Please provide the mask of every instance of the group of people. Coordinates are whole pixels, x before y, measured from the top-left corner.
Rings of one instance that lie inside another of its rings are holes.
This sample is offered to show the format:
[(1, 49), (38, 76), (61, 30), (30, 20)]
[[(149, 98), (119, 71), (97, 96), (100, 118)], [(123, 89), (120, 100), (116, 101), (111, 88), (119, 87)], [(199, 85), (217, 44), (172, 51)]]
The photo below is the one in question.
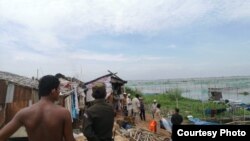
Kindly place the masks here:
[[(144, 102), (142, 97), (139, 97), (139, 95), (135, 95), (135, 97), (131, 99), (130, 94), (126, 95), (128, 94), (124, 93), (124, 100), (123, 104), (124, 110), (124, 115), (127, 116), (134, 116), (135, 118), (135, 119), (139, 116), (142, 121), (146, 121), (145, 111), (145, 107)], [(154, 99), (152, 104), (151, 107), (151, 111), (152, 119), (158, 123), (157, 126), (158, 131), (160, 127), (163, 127), (162, 122), (160, 122), (163, 117), (161, 113), (161, 104), (156, 101), (158, 100)], [(179, 125), (183, 122), (183, 118), (179, 113), (179, 109), (177, 108), (175, 108), (175, 112), (171, 115), (171, 123), (174, 125)]]
[[(40, 100), (35, 104), (29, 107), (27, 107), (17, 112), (13, 119), (3, 127), (0, 131), (0, 141), (4, 141), (8, 139), (12, 134), (22, 126), (25, 127), (30, 141), (74, 141), (72, 126), (72, 122), (70, 112), (66, 109), (58, 105), (54, 104), (59, 98), (60, 90), (60, 82), (58, 78), (54, 76), (50, 75), (46, 75), (40, 79), (38, 89), (39, 87), (39, 94)], [(82, 131), (89, 141), (112, 141), (112, 130), (114, 122), (115, 112), (112, 105), (105, 101), (106, 93), (105, 83), (98, 83), (92, 88), (93, 92), (92, 96), (95, 98), (94, 105), (85, 110), (84, 115), (84, 122)], [(139, 95), (135, 95), (133, 99), (130, 98), (130, 94), (126, 95), (125, 93), (125, 100), (123, 108), (127, 110), (127, 116), (132, 116), (137, 117), (140, 115), (141, 120), (146, 120), (145, 113), (145, 108), (143, 100)], [(160, 109), (161, 105), (154, 99), (152, 106), (151, 113), (152, 111), (152, 118), (157, 121), (160, 121), (162, 117)], [(183, 120), (181, 115), (179, 115), (179, 109), (175, 108), (175, 114), (172, 115), (171, 122), (175, 125), (181, 124)]]
[[(162, 118), (161, 109), (160, 111), (161, 106), (158, 102), (157, 104), (157, 100), (154, 100), (151, 107), (152, 117), (154, 121), (158, 122), (157, 126), (157, 130), (158, 130), (162, 127), (164, 127), (162, 122), (161, 121), (163, 117)], [(175, 110), (173, 114), (171, 116), (170, 120), (172, 124), (173, 125), (171, 126), (178, 125), (182, 124), (183, 120), (182, 114), (181, 116), (179, 113), (179, 108), (175, 108)]]
[[(73, 134), (72, 123), (70, 112), (66, 109), (61, 106), (54, 104), (59, 98), (60, 88), (60, 82), (58, 78), (52, 75), (46, 75), (40, 79), (38, 89), (40, 100), (32, 106), (24, 108), (17, 112), (13, 119), (4, 126), (0, 131), (0, 141), (5, 141), (15, 132), (22, 126), (25, 127), (28, 135), (29, 141), (75, 141)], [(93, 93), (92, 95), (95, 99), (94, 105), (89, 108), (85, 110), (84, 117), (83, 132), (88, 141), (112, 141), (112, 130), (114, 122), (114, 116), (115, 116), (113, 108), (110, 104), (105, 101), (106, 93), (105, 83), (97, 83), (93, 88)]]
[(136, 117), (140, 116), (141, 120), (142, 120), (146, 121), (145, 110), (144, 101), (143, 103), (143, 99), (141, 96), (140, 98), (138, 94), (136, 94), (134, 98), (131, 99), (131, 95), (126, 93), (124, 93), (123, 106), (123, 114), (126, 116), (132, 116), (136, 118)]

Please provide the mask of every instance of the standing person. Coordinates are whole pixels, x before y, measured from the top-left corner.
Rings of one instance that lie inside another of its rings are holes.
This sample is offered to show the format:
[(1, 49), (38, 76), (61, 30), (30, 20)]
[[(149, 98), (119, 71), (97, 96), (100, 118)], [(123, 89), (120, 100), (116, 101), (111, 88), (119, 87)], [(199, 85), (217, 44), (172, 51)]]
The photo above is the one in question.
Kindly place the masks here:
[(111, 141), (112, 139), (112, 130), (114, 122), (114, 118), (115, 114), (113, 109), (111, 105), (105, 102), (106, 92), (105, 84), (103, 83), (98, 83), (92, 88), (94, 93), (91, 95), (95, 98), (94, 105), (93, 105), (85, 111), (84, 116), (83, 134), (87, 137), (88, 141)]
[(144, 102), (142, 97), (139, 98), (140, 102), (140, 116), (141, 120), (142, 120), (146, 121), (145, 116), (145, 109)]
[(171, 117), (171, 121), (173, 125), (179, 125), (183, 122), (183, 118), (182, 115), (179, 114), (179, 109), (177, 108), (175, 108), (175, 112)]
[(139, 116), (139, 112), (140, 108), (139, 110), (140, 106), (139, 96), (137, 93), (136, 95), (132, 100), (132, 105), (133, 115), (136, 119), (136, 116)]
[(39, 86), (38, 85), (39, 90), (39, 94), (40, 100), (35, 104), (29, 107), (20, 110), (8, 124), (0, 130), (0, 140), (2, 141), (6, 140), (17, 130), (22, 126), (25, 127), (28, 135), (29, 141), (75, 141), (73, 136), (71, 118), (70, 114), (68, 110), (60, 106), (54, 104), (54, 102), (58, 100), (60, 91), (59, 85), (60, 83), (58, 79), (54, 76), (50, 75), (46, 75), (40, 79)]
[(161, 109), (161, 105), (158, 103), (156, 107), (155, 116), (155, 120), (157, 123), (157, 130), (155, 131), (159, 131), (161, 123), (161, 119), (162, 117), (160, 107)]
[[(179, 109), (177, 108), (175, 108), (175, 112), (171, 117), (172, 127), (172, 129), (174, 125), (179, 125), (183, 122), (183, 118), (182, 115), (179, 114)], [(173, 134), (172, 132), (171, 137), (173, 140)]]
[(122, 106), (124, 116), (128, 116), (127, 103), (127, 93), (123, 93)]
[(115, 114), (116, 116), (119, 111), (119, 106), (120, 102), (119, 104), (120, 99), (119, 95), (118, 95), (115, 93), (113, 93), (113, 108), (115, 112)]
[(127, 99), (126, 103), (127, 101), (127, 106), (128, 116), (132, 116), (132, 104), (131, 95), (129, 94), (128, 94)]
[(153, 120), (155, 118), (155, 114), (157, 106), (157, 102), (155, 98), (151, 107), (152, 116)]

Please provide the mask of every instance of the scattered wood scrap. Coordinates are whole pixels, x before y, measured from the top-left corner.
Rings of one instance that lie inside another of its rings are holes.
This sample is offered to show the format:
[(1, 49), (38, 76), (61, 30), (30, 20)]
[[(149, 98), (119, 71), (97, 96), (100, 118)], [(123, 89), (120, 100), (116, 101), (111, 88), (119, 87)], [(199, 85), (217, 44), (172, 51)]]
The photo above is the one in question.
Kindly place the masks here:
[(131, 128), (133, 129), (124, 130), (126, 129), (121, 129), (119, 134), (124, 137), (129, 139), (131, 141), (168, 141), (171, 139), (167, 137), (160, 134), (153, 133), (147, 130), (140, 128)]

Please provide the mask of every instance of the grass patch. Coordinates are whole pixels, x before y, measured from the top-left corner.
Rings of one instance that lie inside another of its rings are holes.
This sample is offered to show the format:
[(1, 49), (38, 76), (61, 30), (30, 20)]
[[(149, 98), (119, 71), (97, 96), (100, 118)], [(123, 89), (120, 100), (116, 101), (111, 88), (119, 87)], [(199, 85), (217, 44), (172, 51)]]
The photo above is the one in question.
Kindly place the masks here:
[[(173, 112), (174, 108), (177, 107), (180, 109), (180, 114), (185, 118), (189, 115), (202, 119), (211, 119), (211, 111), (209, 114), (209, 109), (211, 110), (212, 109), (216, 110), (221, 109), (226, 109), (230, 107), (224, 103), (218, 103), (211, 101), (201, 102), (203, 101), (186, 98), (181, 96), (181, 91), (177, 89), (174, 89), (168, 92), (161, 94), (156, 94), (142, 95), (141, 91), (130, 89), (130, 93), (134, 95), (137, 94), (141, 95), (144, 97), (144, 101), (146, 106), (146, 111), (150, 112), (150, 108), (152, 104), (154, 99), (156, 99), (159, 104), (160, 102), (161, 106), (161, 110), (164, 117), (166, 117)], [(215, 114), (216, 119), (228, 118), (232, 118), (234, 116), (238, 116), (249, 115), (250, 117), (250, 111), (245, 110), (242, 108), (237, 108), (230, 111), (227, 111)]]

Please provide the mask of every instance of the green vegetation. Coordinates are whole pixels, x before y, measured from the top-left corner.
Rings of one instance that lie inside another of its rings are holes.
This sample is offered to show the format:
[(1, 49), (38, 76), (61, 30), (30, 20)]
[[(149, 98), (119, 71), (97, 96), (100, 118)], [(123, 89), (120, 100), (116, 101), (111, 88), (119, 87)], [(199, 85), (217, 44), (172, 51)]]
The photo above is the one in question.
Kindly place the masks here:
[[(181, 95), (181, 91), (177, 89), (176, 89), (171, 90), (171, 91), (160, 94), (143, 95), (144, 101), (147, 108), (146, 110), (150, 113), (150, 107), (153, 102), (155, 98), (159, 104), (160, 102), (161, 106), (162, 115), (166, 117), (173, 112), (175, 107), (178, 107), (180, 110), (180, 114), (181, 114), (186, 118), (188, 114), (201, 119), (211, 119), (211, 114), (207, 112), (206, 114), (206, 109), (210, 110), (212, 109), (216, 110), (217, 109), (224, 109), (230, 107), (224, 103), (221, 103), (210, 101), (203, 102), (199, 100), (195, 100), (187, 98), (182, 97)], [(230, 112), (226, 111), (226, 112), (217, 113), (215, 116), (218, 120), (222, 118), (230, 118), (234, 116), (237, 116), (250, 115), (250, 112), (242, 108), (238, 108), (236, 109), (235, 109)], [(138, 94), (141, 95), (143, 94), (138, 90), (135, 90), (128, 88), (126, 88), (126, 92), (131, 94), (132, 95)]]
[(125, 91), (127, 94), (131, 94), (132, 98), (133, 97), (137, 94), (141, 96), (142, 96), (142, 92), (137, 89), (133, 89), (128, 87), (125, 87)]

